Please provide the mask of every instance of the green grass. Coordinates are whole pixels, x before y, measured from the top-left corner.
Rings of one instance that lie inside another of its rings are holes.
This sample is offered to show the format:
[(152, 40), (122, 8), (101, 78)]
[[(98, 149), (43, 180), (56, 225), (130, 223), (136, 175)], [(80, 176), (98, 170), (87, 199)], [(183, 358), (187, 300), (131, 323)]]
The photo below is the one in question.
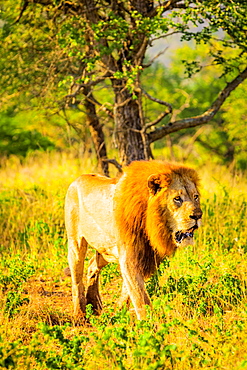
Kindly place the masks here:
[[(142, 369), (146, 370), (163, 369), (222, 369), (227, 370), (247, 368), (247, 184), (243, 173), (231, 173), (224, 168), (208, 166), (199, 169), (202, 186), (203, 227), (197, 232), (195, 245), (178, 251), (174, 257), (162, 263), (157, 274), (147, 282), (147, 288), (152, 298), (153, 308), (146, 321), (137, 322), (132, 309), (119, 311), (115, 304), (120, 292), (121, 280), (117, 264), (108, 265), (102, 272), (101, 282), (104, 310), (101, 316), (93, 316), (90, 305), (87, 309), (88, 324), (79, 326), (73, 319), (69, 278), (64, 277), (63, 270), (67, 265), (67, 247), (63, 216), (64, 197), (69, 184), (82, 173), (96, 171), (95, 163), (89, 159), (81, 162), (67, 156), (54, 154), (28, 159), (22, 164), (13, 156), (0, 170), (0, 254), (0, 369)], [(86, 264), (94, 251), (89, 250)]]

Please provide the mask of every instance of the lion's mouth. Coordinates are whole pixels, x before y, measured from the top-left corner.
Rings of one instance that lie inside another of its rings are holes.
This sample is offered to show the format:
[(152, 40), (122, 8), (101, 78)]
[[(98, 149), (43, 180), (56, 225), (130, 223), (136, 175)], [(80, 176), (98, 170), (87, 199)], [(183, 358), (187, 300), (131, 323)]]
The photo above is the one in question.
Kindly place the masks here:
[(193, 238), (194, 234), (194, 232), (198, 227), (198, 225), (194, 225), (194, 226), (186, 231), (177, 231), (175, 234), (175, 239), (177, 243), (181, 243), (184, 239), (189, 238)]

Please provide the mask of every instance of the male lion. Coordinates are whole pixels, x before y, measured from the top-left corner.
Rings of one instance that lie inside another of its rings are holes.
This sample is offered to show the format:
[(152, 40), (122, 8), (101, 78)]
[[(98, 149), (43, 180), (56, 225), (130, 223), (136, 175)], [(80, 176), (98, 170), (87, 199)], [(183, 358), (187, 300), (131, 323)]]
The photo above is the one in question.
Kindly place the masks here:
[[(193, 234), (200, 224), (202, 213), (200, 206), (198, 186), (198, 176), (195, 170), (182, 165), (166, 163), (155, 161), (138, 161), (130, 164), (119, 179), (111, 179), (97, 174), (86, 174), (81, 176), (71, 184), (67, 192), (65, 208), (65, 216), (68, 239), (68, 258), (72, 281), (72, 292), (75, 315), (84, 315), (86, 304), (91, 303), (95, 312), (99, 312), (102, 308), (98, 285), (100, 271), (108, 262), (119, 262), (123, 283), (122, 292), (119, 303), (120, 307), (125, 303), (132, 302), (138, 319), (144, 319), (146, 314), (145, 305), (151, 305), (149, 297), (145, 289), (144, 280), (152, 274), (164, 257), (172, 255), (177, 248), (193, 243)], [(96, 255), (90, 260), (87, 278), (87, 290), (85, 295), (83, 281), (84, 262), (88, 243), (96, 249)]]

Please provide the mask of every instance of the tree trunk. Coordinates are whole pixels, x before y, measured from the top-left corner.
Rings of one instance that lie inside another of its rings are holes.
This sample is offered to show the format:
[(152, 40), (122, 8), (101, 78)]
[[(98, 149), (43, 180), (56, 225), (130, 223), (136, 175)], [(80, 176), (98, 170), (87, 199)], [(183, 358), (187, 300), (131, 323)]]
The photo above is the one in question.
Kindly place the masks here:
[(91, 100), (90, 102), (90, 97), (92, 94), (90, 88), (86, 87), (83, 91), (85, 98), (84, 105), (86, 113), (86, 122), (90, 130), (99, 165), (104, 175), (109, 177), (109, 168), (107, 160), (106, 162), (107, 157), (107, 153), (106, 149), (104, 133), (102, 129), (102, 126), (99, 121), (96, 110), (95, 105)]
[(115, 94), (114, 120), (115, 122), (115, 132), (114, 139), (119, 152), (120, 159), (120, 163), (126, 165), (135, 160), (148, 160), (151, 155), (149, 145), (147, 141), (147, 137), (143, 129), (144, 125), (140, 95), (137, 99), (133, 99), (133, 95), (124, 85), (124, 80), (115, 80), (113, 86)]

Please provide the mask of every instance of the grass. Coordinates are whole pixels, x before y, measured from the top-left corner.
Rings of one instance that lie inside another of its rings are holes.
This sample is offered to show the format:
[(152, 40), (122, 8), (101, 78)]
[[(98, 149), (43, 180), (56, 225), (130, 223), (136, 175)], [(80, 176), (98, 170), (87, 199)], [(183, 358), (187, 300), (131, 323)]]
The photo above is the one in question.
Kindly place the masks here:
[[(118, 311), (115, 304), (120, 291), (121, 280), (117, 265), (109, 265), (103, 270), (101, 279), (104, 310), (100, 317), (93, 316), (89, 305), (87, 312), (88, 324), (80, 326), (73, 320), (70, 286), (70, 279), (64, 276), (63, 270), (67, 265), (67, 250), (63, 216), (64, 197), (69, 184), (82, 173), (97, 171), (95, 164), (91, 159), (79, 161), (66, 155), (45, 155), (34, 158), (30, 157), (22, 164), (14, 157), (7, 161), (0, 170), (0, 254), (0, 368), (7, 369), (142, 369), (146, 370), (163, 369), (222, 369), (227, 370), (247, 368), (247, 214), (247, 184), (243, 173), (231, 173), (225, 168), (207, 166), (199, 169), (202, 185), (203, 227), (198, 231), (195, 246), (178, 251), (172, 259), (163, 262), (157, 275), (147, 281), (147, 289), (152, 297), (153, 309), (146, 321), (137, 322), (132, 311)], [(89, 250), (87, 262), (94, 251)]]

